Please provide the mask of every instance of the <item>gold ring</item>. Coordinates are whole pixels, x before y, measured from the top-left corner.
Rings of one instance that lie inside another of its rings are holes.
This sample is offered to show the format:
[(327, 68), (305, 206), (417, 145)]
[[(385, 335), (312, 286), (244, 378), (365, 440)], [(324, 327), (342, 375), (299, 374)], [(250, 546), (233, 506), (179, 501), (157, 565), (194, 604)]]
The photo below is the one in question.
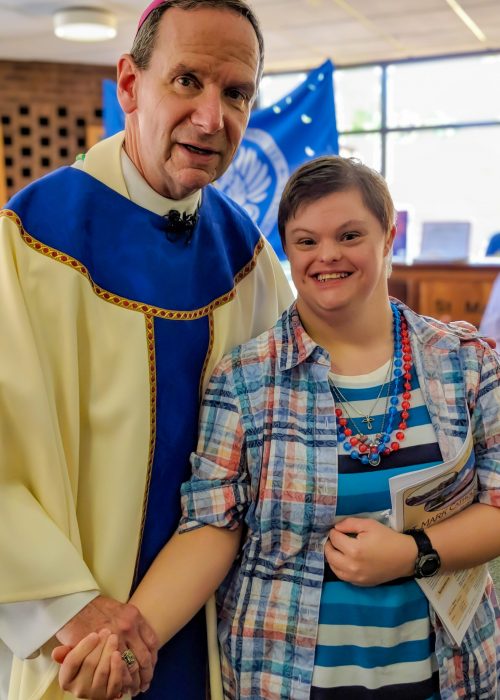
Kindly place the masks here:
[(133, 666), (136, 662), (136, 658), (134, 654), (130, 649), (126, 649), (121, 655), (121, 657), (128, 667), (129, 667)]

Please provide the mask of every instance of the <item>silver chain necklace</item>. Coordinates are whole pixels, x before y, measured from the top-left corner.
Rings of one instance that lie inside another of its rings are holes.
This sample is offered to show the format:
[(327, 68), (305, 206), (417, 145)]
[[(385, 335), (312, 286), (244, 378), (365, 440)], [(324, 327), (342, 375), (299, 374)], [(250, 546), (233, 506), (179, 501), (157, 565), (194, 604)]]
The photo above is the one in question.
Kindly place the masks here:
[[(350, 402), (348, 400), (336, 385), (331, 377), (329, 377), (329, 381), (335, 393), (339, 396), (340, 402), (344, 404), (345, 410), (349, 418), (352, 422), (358, 433), (362, 434), (358, 429), (354, 420), (347, 408), (348, 405), (361, 418), (363, 423), (367, 425), (368, 430), (371, 431), (373, 427), (374, 420), (372, 416), (381, 397), (385, 386), (388, 385), (389, 378), (392, 377), (392, 372), (394, 357), (392, 357), (389, 366), (377, 397), (374, 402), (370, 410), (366, 413), (361, 412)], [(386, 404), (381, 432), (383, 432), (383, 425), (385, 421), (385, 416), (387, 412), (390, 390), (390, 386), (387, 386)]]

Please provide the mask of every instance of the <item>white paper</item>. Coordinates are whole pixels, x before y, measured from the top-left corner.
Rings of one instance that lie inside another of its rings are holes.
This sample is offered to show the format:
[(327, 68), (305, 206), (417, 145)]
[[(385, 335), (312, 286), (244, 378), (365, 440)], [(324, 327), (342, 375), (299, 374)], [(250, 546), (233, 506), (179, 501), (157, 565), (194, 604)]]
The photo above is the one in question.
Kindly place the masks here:
[[(466, 441), (456, 459), (425, 469), (392, 477), (389, 481), (392, 507), (391, 524), (394, 530), (403, 531), (410, 528), (428, 528), (464, 509), (472, 503), (477, 493), (477, 478), (474, 466), (474, 454), (472, 438), (469, 425)], [(484, 593), (487, 577), (487, 565), (483, 565), (466, 570), (443, 574), (437, 574), (433, 577), (416, 580), (450, 635), (457, 644), (461, 643)]]

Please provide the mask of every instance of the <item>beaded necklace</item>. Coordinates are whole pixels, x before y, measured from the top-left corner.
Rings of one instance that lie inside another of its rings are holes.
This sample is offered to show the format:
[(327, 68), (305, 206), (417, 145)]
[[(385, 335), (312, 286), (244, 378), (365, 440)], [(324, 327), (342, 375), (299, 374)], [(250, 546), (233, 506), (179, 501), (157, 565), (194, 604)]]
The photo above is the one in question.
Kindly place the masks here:
[[(380, 464), (381, 458), (400, 448), (400, 443), (404, 440), (410, 411), (412, 354), (407, 325), (398, 308), (392, 302), (394, 349), (392, 364), (393, 374), (388, 385), (385, 411), (380, 432), (374, 435), (367, 435), (359, 431), (354, 420), (347, 410), (348, 402), (330, 378), (332, 393), (337, 404), (343, 403), (344, 409), (338, 406), (335, 410), (337, 421), (337, 435), (339, 441), (351, 458), (360, 460), (364, 464), (375, 467)], [(393, 439), (392, 435), (397, 415), (400, 402), (400, 420)], [(401, 384), (403, 389), (400, 400)], [(382, 389), (377, 400), (382, 395)], [(343, 414), (345, 410), (347, 418)]]

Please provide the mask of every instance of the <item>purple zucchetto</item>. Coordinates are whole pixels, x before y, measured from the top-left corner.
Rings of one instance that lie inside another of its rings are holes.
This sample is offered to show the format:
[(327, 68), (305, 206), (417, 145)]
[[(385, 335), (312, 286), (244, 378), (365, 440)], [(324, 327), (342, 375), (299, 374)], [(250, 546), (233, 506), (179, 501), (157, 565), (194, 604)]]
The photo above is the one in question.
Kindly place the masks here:
[(138, 31), (151, 13), (155, 9), (165, 2), (165, 0), (153, 0), (147, 7), (142, 14), (139, 20), (137, 30)]

